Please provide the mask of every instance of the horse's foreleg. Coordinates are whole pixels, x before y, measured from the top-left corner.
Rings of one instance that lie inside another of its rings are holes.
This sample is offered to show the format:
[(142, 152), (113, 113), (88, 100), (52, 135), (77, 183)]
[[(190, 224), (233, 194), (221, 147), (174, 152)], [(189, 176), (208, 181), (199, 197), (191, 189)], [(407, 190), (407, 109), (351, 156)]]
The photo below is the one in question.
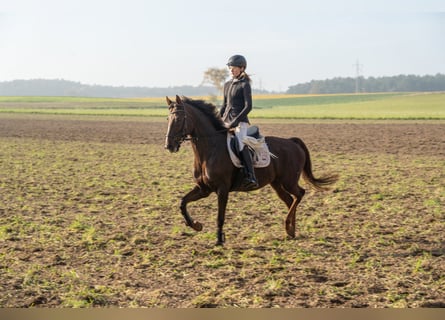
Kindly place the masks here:
[(223, 228), (225, 220), (225, 213), (228, 200), (228, 196), (229, 194), (228, 190), (223, 189), (219, 189), (217, 193), (218, 197), (218, 207), (217, 228), (217, 241), (216, 245), (223, 245), (225, 241), (225, 235), (223, 231)]
[(208, 189), (204, 189), (199, 186), (195, 186), (194, 188), (181, 199), (181, 203), (180, 206), (181, 212), (185, 220), (186, 225), (191, 227), (192, 228), (197, 231), (201, 231), (203, 227), (201, 223), (193, 220), (187, 210), (187, 205), (189, 202), (196, 201), (205, 197), (209, 196), (210, 192)]

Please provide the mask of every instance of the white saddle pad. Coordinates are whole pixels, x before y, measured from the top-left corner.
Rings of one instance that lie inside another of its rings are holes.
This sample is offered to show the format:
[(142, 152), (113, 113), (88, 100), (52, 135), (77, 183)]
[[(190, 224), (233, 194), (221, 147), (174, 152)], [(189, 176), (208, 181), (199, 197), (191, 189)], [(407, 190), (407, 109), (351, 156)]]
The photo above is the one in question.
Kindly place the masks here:
[[(251, 149), (254, 150), (254, 154), (252, 158), (253, 166), (256, 168), (263, 168), (269, 166), (271, 160), (271, 156), (276, 157), (275, 155), (271, 154), (265, 141), (264, 137), (259, 138), (261, 139), (256, 139), (252, 137), (246, 137), (243, 142)], [(233, 134), (229, 133), (227, 135), (227, 146), (231, 160), (235, 167), (241, 168), (243, 166), (240, 160), (234, 153), (231, 147), (231, 139), (233, 136)]]

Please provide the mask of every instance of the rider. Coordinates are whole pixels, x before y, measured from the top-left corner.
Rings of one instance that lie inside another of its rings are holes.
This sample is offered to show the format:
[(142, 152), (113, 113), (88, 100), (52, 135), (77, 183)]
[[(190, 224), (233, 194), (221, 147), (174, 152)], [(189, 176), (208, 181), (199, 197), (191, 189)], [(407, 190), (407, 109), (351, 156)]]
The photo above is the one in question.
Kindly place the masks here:
[(222, 118), (228, 128), (235, 128), (235, 134), (238, 140), (239, 149), (241, 157), (245, 170), (244, 186), (251, 188), (259, 187), (255, 175), (251, 155), (247, 147), (243, 141), (247, 134), (247, 129), (249, 125), (248, 113), (252, 110), (252, 97), (250, 84), (251, 78), (244, 72), (247, 66), (247, 62), (244, 56), (240, 55), (235, 55), (229, 58), (227, 65), (232, 75), (232, 79), (226, 82), (224, 86), (224, 96), (223, 105), (220, 112)]

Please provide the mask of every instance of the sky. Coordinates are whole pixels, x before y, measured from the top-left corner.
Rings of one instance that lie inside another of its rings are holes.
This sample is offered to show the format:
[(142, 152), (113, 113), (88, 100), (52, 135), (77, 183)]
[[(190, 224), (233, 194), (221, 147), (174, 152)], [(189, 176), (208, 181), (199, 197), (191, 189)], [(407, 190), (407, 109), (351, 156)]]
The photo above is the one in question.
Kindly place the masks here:
[(445, 73), (445, 0), (272, 0), (237, 0), (38, 0), (0, 0), (0, 82), (18, 79), (63, 79), (89, 84), (120, 86), (166, 87), (187, 85), (196, 86), (201, 84), (204, 72), (209, 68), (225, 68), (228, 58), (235, 54), (243, 54), (248, 62), (247, 73), (251, 75), (254, 88), (272, 91), (286, 91), (288, 87), (300, 83), (337, 77), (355, 77), (357, 73), (365, 77), (391, 76), (401, 74), (415, 74), (419, 75)]

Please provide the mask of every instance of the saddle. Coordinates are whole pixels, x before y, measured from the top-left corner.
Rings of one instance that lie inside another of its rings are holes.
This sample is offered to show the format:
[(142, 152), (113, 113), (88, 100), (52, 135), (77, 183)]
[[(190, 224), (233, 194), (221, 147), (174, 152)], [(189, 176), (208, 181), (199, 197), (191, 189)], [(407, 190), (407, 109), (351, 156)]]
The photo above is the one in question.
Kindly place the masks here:
[[(247, 131), (247, 135), (243, 142), (248, 146), (252, 156), (252, 163), (255, 168), (260, 168), (267, 167), (270, 163), (271, 157), (275, 155), (271, 154), (265, 140), (264, 136), (261, 135), (257, 126), (250, 126)], [(239, 144), (233, 131), (229, 131), (227, 135), (227, 145), (230, 157), (234, 166), (239, 168), (243, 167), (242, 163), (240, 159)]]

